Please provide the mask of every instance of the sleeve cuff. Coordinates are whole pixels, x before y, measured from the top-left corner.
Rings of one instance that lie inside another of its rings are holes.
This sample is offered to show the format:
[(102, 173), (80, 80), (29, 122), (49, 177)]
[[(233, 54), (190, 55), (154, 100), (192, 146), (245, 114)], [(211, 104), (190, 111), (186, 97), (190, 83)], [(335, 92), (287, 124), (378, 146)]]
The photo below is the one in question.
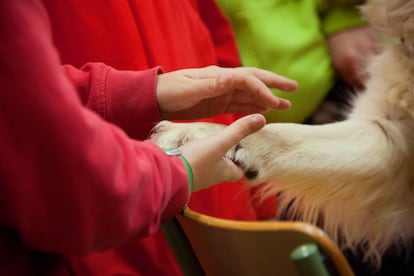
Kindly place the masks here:
[(151, 69), (140, 71), (119, 71), (114, 69), (110, 69), (107, 75), (104, 90), (105, 88), (106, 115), (105, 119), (115, 124), (120, 127), (131, 137), (137, 139), (146, 139), (153, 126), (161, 120), (156, 97), (156, 83), (158, 74), (162, 73), (161, 67), (155, 67)]

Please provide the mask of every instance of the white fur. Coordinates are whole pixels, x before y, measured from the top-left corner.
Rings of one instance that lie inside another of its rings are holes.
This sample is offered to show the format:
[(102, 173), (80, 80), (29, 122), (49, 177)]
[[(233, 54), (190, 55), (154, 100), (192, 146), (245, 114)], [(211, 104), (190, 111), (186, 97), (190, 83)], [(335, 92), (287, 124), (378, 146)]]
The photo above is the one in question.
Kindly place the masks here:
[[(336, 241), (344, 248), (354, 250), (362, 248), (365, 253), (365, 260), (375, 265), (380, 265), (380, 257), (393, 245), (399, 245), (409, 249), (414, 238), (414, 0), (372, 0), (361, 9), (372, 25), (386, 35), (404, 39), (402, 44), (385, 44), (382, 53), (373, 59), (368, 69), (370, 77), (365, 90), (354, 101), (353, 108), (346, 121), (323, 125), (308, 125), (279, 123), (266, 125), (264, 129), (246, 138), (240, 143), (240, 147), (229, 152), (228, 157), (240, 163), (246, 171), (258, 171), (258, 176), (251, 183), (268, 182), (267, 193), (281, 193), (280, 199), (281, 211), (288, 206), (289, 214), (307, 222), (318, 223)], [(205, 123), (177, 124), (162, 122), (157, 128), (152, 138), (163, 147), (176, 147), (188, 140), (209, 135), (224, 126)]]

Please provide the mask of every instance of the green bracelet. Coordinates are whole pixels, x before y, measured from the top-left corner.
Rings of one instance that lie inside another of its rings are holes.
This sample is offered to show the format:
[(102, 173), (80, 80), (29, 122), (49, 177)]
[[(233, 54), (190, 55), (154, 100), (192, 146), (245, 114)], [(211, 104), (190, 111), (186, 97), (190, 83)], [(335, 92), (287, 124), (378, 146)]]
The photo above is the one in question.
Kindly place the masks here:
[(193, 190), (193, 173), (191, 167), (189, 163), (183, 155), (179, 149), (168, 149), (164, 151), (166, 152), (166, 154), (170, 156), (175, 156), (179, 157), (182, 161), (186, 169), (188, 175), (190, 190), (190, 194)]

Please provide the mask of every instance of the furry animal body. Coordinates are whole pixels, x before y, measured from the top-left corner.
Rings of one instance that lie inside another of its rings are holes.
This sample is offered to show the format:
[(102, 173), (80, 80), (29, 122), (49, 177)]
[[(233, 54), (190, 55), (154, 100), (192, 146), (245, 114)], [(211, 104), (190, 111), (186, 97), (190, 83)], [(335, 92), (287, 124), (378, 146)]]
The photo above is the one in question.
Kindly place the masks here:
[[(251, 184), (268, 182), (266, 193), (280, 193), (280, 210), (301, 220), (320, 225), (343, 249), (362, 250), (366, 261), (377, 266), (380, 265), (382, 255), (391, 247), (396, 245), (409, 249), (414, 238), (414, 0), (372, 0), (363, 6), (361, 10), (372, 26), (385, 36), (401, 40), (401, 43), (385, 43), (381, 52), (370, 63), (367, 69), (369, 76), (365, 90), (356, 96), (346, 120), (339, 122), (322, 125), (312, 125), (281, 123), (268, 124), (260, 131), (242, 140), (239, 145), (228, 152), (227, 156), (243, 168)], [(163, 121), (155, 128), (152, 139), (164, 148), (178, 147), (186, 141), (208, 136), (224, 127), (220, 125), (205, 123), (191, 123), (181, 124)]]

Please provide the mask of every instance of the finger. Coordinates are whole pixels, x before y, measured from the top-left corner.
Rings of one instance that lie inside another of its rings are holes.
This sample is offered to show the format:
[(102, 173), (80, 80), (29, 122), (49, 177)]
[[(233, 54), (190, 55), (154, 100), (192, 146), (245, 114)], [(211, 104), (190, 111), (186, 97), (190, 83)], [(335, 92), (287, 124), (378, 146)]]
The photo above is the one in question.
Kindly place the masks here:
[(254, 107), (259, 106), (266, 109), (272, 108), (276, 108), (280, 110), (286, 110), (291, 108), (291, 103), (289, 100), (281, 98), (278, 97), (278, 105), (276, 106), (271, 106), (266, 102), (264, 102), (257, 98), (250, 95), (242, 95), (239, 92), (240, 96), (236, 95), (239, 93), (235, 92), (233, 96), (234, 99), (232, 101), (229, 105), (229, 109), (232, 108), (237, 108), (237, 106), (240, 106), (240, 108), (245, 108), (245, 106), (250, 106)]
[(226, 93), (230, 93), (234, 91), (235, 79), (231, 72), (224, 72), (221, 74), (219, 74), (213, 77), (206, 78), (200, 79), (193, 79), (192, 82), (191, 91), (193, 91), (194, 95), (199, 97), (199, 100), (207, 99), (216, 97), (222, 95)]
[(258, 68), (252, 67), (223, 68), (215, 66), (210, 66), (201, 72), (204, 74), (197, 76), (200, 78), (210, 78), (226, 73), (231, 72), (235, 75), (238, 75), (244, 78), (248, 76), (253, 76), (257, 78), (262, 82), (268, 87), (275, 88), (286, 91), (292, 91), (297, 89), (298, 85), (296, 81), (291, 79), (284, 76), (279, 75), (270, 71)]
[(263, 115), (259, 114), (253, 114), (241, 118), (234, 122), (230, 125), (209, 139), (208, 142), (217, 145), (214, 149), (217, 154), (223, 155), (230, 149), (235, 145), (242, 139), (251, 134), (261, 129), (265, 125), (266, 121)]
[[(280, 109), (286, 109), (290, 108), (290, 102), (274, 95), (273, 93), (266, 84), (255, 76), (251, 74), (247, 76), (240, 74), (234, 74), (234, 86), (236, 90), (233, 97), (237, 97), (242, 94), (247, 95), (252, 98), (250, 100), (257, 104), (262, 105), (268, 107)], [(295, 89), (297, 86), (295, 83)]]
[[(216, 74), (214, 77), (193, 79), (194, 81), (193, 87), (197, 87), (198, 88), (191, 91), (197, 91), (196, 95), (201, 100), (217, 97), (227, 93), (230, 94), (234, 92), (233, 97), (238, 97), (242, 94), (248, 94), (250, 101), (267, 108), (270, 107), (285, 110), (291, 107), (290, 102), (275, 96), (269, 88), (266, 83), (272, 84), (272, 81), (277, 84), (273, 85), (284, 90), (291, 90), (297, 88), (297, 83), (284, 77), (272, 73), (265, 70), (250, 68), (238, 68), (234, 69), (224, 68), (219, 68), (215, 67), (210, 70), (215, 70)], [(220, 73), (216, 73), (219, 69)], [(259, 79), (263, 77), (263, 81)]]
[[(236, 102), (229, 104), (224, 112), (225, 113), (238, 114), (236, 113), (243, 114), (264, 113), (269, 111), (272, 109), (266, 106), (265, 106), (248, 103), (245, 103)], [(279, 110), (287, 110), (291, 108), (291, 104), (290, 101), (284, 100), (283, 100), (279, 106), (276, 108)]]
[(197, 79), (210, 79), (215, 78), (222, 74), (231, 73), (241, 75), (244, 77), (252, 75), (264, 82), (267, 87), (273, 88), (277, 88), (284, 91), (293, 91), (297, 89), (298, 85), (296, 81), (288, 78), (263, 69), (252, 67), (223, 68), (216, 66), (203, 67), (205, 68), (180, 70), (190, 78)]
[[(260, 105), (266, 109), (270, 107), (281, 109), (290, 107), (290, 102), (275, 96), (263, 82), (251, 75), (234, 74), (230, 71), (220, 73), (217, 77), (205, 79), (195, 79), (193, 87), (197, 87), (197, 89), (192, 89), (192, 91), (196, 92), (195, 96), (199, 96), (198, 100), (205, 100), (211, 98), (219, 99), (217, 97), (226, 95), (233, 98), (228, 101), (235, 103), (239, 101), (244, 98), (246, 104), (256, 105)], [(223, 101), (227, 101), (223, 97)]]
[(291, 102), (288, 100), (280, 98), (279, 102), (280, 101), (279, 107), (278, 105), (277, 109), (282, 110), (289, 110), (292, 106)]
[(284, 91), (293, 91), (297, 89), (298, 88), (298, 84), (296, 81), (286, 77), (274, 73), (266, 70), (252, 67), (241, 67), (240, 69), (244, 71), (249, 74), (253, 75), (257, 78), (261, 80), (267, 87), (273, 88), (277, 88)]

